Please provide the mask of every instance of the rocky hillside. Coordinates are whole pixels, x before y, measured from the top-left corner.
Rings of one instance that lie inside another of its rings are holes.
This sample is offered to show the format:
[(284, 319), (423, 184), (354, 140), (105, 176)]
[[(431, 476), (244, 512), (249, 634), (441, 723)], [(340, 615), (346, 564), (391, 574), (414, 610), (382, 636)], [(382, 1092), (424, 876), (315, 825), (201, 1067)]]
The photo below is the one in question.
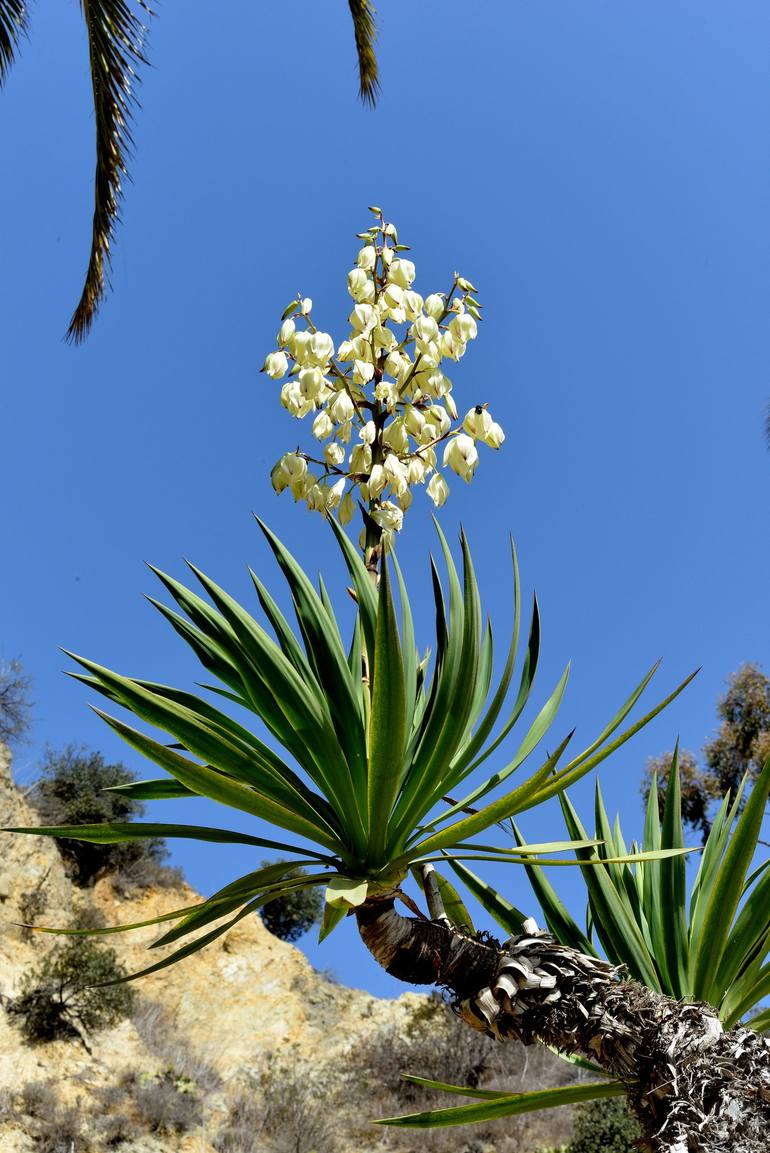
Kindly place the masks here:
[[(89, 1037), (90, 1053), (76, 1040), (26, 1044), (13, 1016), (0, 1011), (0, 1148), (5, 1153), (98, 1153), (109, 1148), (125, 1153), (247, 1153), (260, 1147), (280, 1153), (329, 1153), (369, 1145), (408, 1149), (433, 1144), (425, 1135), (374, 1128), (367, 1119), (439, 1103), (398, 1087), (401, 1060), (433, 1077), (491, 1066), (487, 1040), (454, 1023), (436, 1003), (410, 992), (391, 1002), (339, 986), (314, 970), (300, 950), (272, 936), (254, 915), (200, 953), (138, 984), (132, 1019)], [(42, 923), (66, 925), (85, 901), (102, 911), (108, 925), (143, 920), (200, 899), (189, 887), (144, 890), (128, 900), (117, 896), (108, 878), (85, 892), (71, 885), (53, 841), (11, 835), (3, 837), (0, 864), (0, 991), (6, 1004), (18, 994), (22, 977), (50, 949), (59, 947), (57, 938), (20, 929), (31, 893), (46, 895)], [(521, 1153), (564, 1138), (566, 1119), (551, 1117), (547, 1132), (524, 1123), (488, 1132), (453, 1130), (452, 1148), (487, 1145)], [(12, 782), (9, 757), (0, 748), (0, 825), (38, 824), (36, 816)], [(118, 937), (120, 957), (131, 971), (147, 964), (146, 943), (158, 934), (153, 928)], [(572, 1079), (571, 1069), (546, 1053), (528, 1057), (540, 1086)], [(497, 1081), (520, 1088), (527, 1069), (521, 1053), (511, 1054)], [(435, 1073), (418, 1063), (435, 1058), (439, 1049), (443, 1055)], [(434, 1147), (447, 1148), (446, 1131)], [(216, 991), (216, 1012), (212, 1012), (212, 990)]]

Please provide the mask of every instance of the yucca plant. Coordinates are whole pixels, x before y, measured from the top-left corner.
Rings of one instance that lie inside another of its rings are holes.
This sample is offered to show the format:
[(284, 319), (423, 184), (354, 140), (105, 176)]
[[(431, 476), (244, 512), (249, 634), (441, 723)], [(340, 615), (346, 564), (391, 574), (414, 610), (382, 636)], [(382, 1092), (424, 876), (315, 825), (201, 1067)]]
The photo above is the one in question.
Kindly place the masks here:
[[(655, 671), (647, 673), (602, 732), (580, 753), (563, 763), (570, 733), (511, 789), (508, 783), (549, 733), (565, 691), (566, 669), (506, 764), (479, 780), (479, 771), (515, 729), (529, 700), (539, 652), (539, 618), (536, 604), (515, 695), (511, 693), (520, 632), (521, 600), (515, 552), (513, 556), (513, 631), (500, 679), (495, 685), (493, 632), (484, 617), (468, 542), (461, 536), (461, 573), (439, 529), (446, 580), (430, 562), (436, 618), (432, 658), (419, 658), (409, 597), (393, 549), (417, 485), (440, 508), (450, 490), (439, 464), (469, 483), (479, 463), (478, 444), (498, 450), (505, 435), (484, 404), (475, 404), (460, 422), (442, 360), (459, 361), (477, 334), (481, 308), (472, 283), (455, 273), (449, 292), (423, 297), (412, 288), (416, 273), (392, 224), (376, 208), (347, 284), (354, 301), (349, 336), (338, 345), (314, 324), (312, 299), (299, 296), (284, 311), (276, 349), (264, 362), (268, 378), (282, 380), (281, 404), (299, 420), (313, 412), (313, 436), (324, 448), (284, 453), (272, 471), (273, 485), (328, 518), (345, 561), (355, 604), (347, 638), (322, 579), (317, 589), (274, 534), (260, 525), (288, 586), (297, 626), (294, 630), (257, 574), (251, 573), (264, 624), (198, 569), (191, 569), (208, 600), (164, 573), (157, 573), (177, 608), (154, 602), (217, 683), (208, 686), (223, 705), (181, 689), (123, 675), (79, 656), (79, 679), (168, 738), (152, 736), (108, 712), (99, 712), (115, 731), (167, 775), (120, 788), (141, 800), (204, 796), (268, 822), (291, 841), (218, 828), (144, 823), (14, 830), (104, 843), (159, 836), (251, 845), (295, 858), (259, 867), (202, 902), (144, 923), (176, 922), (154, 945), (176, 947), (133, 978), (165, 967), (201, 948), (268, 901), (310, 885), (327, 885), (323, 935), (353, 911), (363, 943), (387, 971), (410, 982), (438, 985), (449, 991), (463, 1020), (501, 1040), (543, 1041), (559, 1051), (591, 1059), (614, 1080), (600, 1090), (609, 1095), (625, 1090), (655, 1150), (722, 1152), (726, 1144), (760, 1153), (770, 1117), (762, 1079), (770, 1076), (770, 1046), (747, 1030), (724, 1033), (718, 1017), (621, 978), (617, 966), (556, 939), (509, 905), (506, 942), (476, 932), (459, 894), (434, 865), (447, 860), (462, 871), (466, 861), (504, 861), (538, 866), (566, 863), (550, 854), (573, 850), (581, 867), (600, 870), (682, 857), (680, 843), (615, 856), (614, 845), (584, 835), (537, 845), (487, 843), (478, 837), (569, 787), (616, 750), (681, 691), (685, 682), (637, 722), (621, 728)], [(361, 556), (340, 526), (354, 515), (356, 496), (364, 513)], [(519, 1113), (534, 1103), (496, 1099), (471, 1107)], [(425, 890), (427, 916), (403, 887), (411, 870)], [(709, 1140), (687, 1146), (688, 1132), (704, 1133)], [(256, 734), (241, 719), (251, 713), (260, 721)], [(404, 917), (395, 907), (400, 899), (417, 915)], [(564, 1091), (585, 1099), (585, 1087)]]

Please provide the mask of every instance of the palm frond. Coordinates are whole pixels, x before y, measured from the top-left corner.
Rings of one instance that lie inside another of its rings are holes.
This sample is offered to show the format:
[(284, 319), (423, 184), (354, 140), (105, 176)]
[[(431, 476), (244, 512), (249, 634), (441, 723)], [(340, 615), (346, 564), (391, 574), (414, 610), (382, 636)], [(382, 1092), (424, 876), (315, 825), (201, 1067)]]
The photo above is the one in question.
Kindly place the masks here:
[[(135, 68), (139, 63), (146, 63), (143, 51), (146, 29), (133, 7), (125, 0), (80, 0), (87, 30), (96, 127), (96, 160), (91, 250), (82, 293), (67, 330), (67, 340), (79, 343), (88, 333), (107, 287), (111, 260), (110, 247), (119, 214), (123, 177), (127, 177), (127, 162), (133, 143), (129, 125), (133, 106), (136, 102), (134, 88), (138, 80)], [(137, 6), (151, 14), (144, 0), (136, 0)]]
[(0, 0), (0, 87), (3, 86), (22, 35), (26, 34), (28, 21), (28, 10), (24, 0)]
[(380, 89), (377, 60), (374, 49), (376, 37), (375, 10), (370, 0), (349, 0), (349, 6), (353, 22), (360, 80), (359, 91), (362, 101), (373, 107)]

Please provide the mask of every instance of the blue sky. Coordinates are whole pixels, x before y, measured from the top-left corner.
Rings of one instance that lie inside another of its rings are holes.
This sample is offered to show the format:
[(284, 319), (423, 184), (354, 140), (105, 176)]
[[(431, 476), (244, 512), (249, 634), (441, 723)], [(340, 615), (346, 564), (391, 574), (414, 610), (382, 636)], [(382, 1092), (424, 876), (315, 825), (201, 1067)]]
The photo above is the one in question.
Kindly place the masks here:
[[(228, 6), (164, 4), (150, 36), (153, 69), (144, 71), (134, 159), (115, 254), (114, 289), (87, 344), (75, 349), (62, 342), (87, 256), (93, 145), (84, 33), (77, 3), (34, 6), (31, 35), (0, 99), (2, 150), (0, 305), (3, 321), (2, 469), (4, 474), (1, 656), (20, 655), (36, 681), (33, 743), (18, 752), (17, 776), (29, 782), (44, 744), (86, 743), (143, 771), (142, 763), (89, 712), (86, 691), (62, 675), (61, 644), (125, 672), (190, 686), (198, 674), (178, 641), (140, 594), (155, 591), (145, 559), (179, 576), (184, 555), (247, 600), (246, 563), (274, 575), (250, 513), (259, 511), (305, 564), (343, 585), (335, 547), (323, 522), (270, 490), (268, 472), (278, 453), (296, 445), (297, 427), (277, 403), (277, 388), (258, 373), (284, 305), (299, 289), (313, 297), (318, 317), (339, 339), (349, 305), (344, 282), (370, 202), (380, 203), (413, 249), (420, 292), (444, 288), (456, 268), (476, 283), (487, 316), (478, 339), (453, 375), (459, 407), (487, 401), (509, 436), (500, 454), (485, 453), (472, 487), (456, 482), (441, 519), (446, 531), (468, 528), (487, 606), (502, 636), (509, 624), (508, 532), (516, 537), (526, 589), (540, 594), (544, 640), (539, 703), (571, 657), (574, 671), (557, 729), (587, 743), (653, 661), (665, 659), (650, 695), (665, 693), (696, 665), (703, 671), (683, 697), (601, 770), (604, 793), (632, 833), (641, 823), (637, 782), (646, 757), (681, 741), (696, 750), (714, 726), (714, 703), (728, 673), (747, 659), (770, 665), (768, 626), (768, 456), (761, 429), (770, 393), (768, 299), (770, 244), (770, 10), (761, 2), (532, 3), (382, 2), (379, 51), (384, 92), (375, 113), (358, 104), (351, 32), (344, 2)], [(401, 989), (371, 963), (347, 924), (310, 957), (348, 982), (388, 995)], [(418, 494), (399, 548), (428, 627), (430, 507)], [(204, 893), (251, 866), (248, 853), (184, 848), (173, 855)], [(523, 822), (531, 840), (561, 833), (559, 814), (550, 807)], [(165, 818), (216, 823), (213, 805), (165, 807)], [(526, 906), (526, 883), (520, 873), (490, 871), (490, 877)], [(577, 903), (579, 882), (560, 869), (557, 883)], [(574, 799), (589, 818), (592, 782), (583, 782)]]

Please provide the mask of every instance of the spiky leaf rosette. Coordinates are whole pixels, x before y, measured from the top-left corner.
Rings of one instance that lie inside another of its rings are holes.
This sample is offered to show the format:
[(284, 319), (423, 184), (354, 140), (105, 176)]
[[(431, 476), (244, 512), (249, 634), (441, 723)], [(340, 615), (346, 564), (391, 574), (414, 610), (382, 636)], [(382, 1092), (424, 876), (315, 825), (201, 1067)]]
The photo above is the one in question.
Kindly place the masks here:
[[(724, 797), (703, 849), (688, 897), (684, 859), (673, 851), (684, 846), (677, 757), (674, 753), (662, 821), (659, 817), (656, 781), (650, 790), (641, 850), (646, 854), (669, 850), (667, 858), (610, 865), (605, 858), (623, 856), (628, 852), (619, 820), (611, 823), (597, 782), (595, 806), (595, 839), (602, 843), (594, 849), (578, 850), (588, 897), (589, 937), (574, 922), (538, 865), (525, 865), (551, 933), (563, 944), (597, 957), (594, 935), (607, 958), (653, 990), (678, 999), (707, 1001), (729, 1029), (745, 1019), (757, 1032), (770, 1030), (770, 1012), (766, 1009), (753, 1016), (770, 991), (770, 861), (755, 862), (770, 785), (770, 758), (765, 764), (741, 811), (745, 779), (736, 798)], [(460, 863), (453, 866), (483, 905), (499, 923), (508, 926), (504, 898)], [(566, 795), (560, 799), (569, 836), (585, 840), (589, 835)], [(520, 832), (514, 827), (516, 838), (523, 843)]]
[[(461, 534), (461, 574), (439, 528), (448, 595), (432, 561), (436, 651), (429, 674), (417, 655), (413, 617), (404, 581), (395, 556), (384, 561), (378, 588), (345, 532), (331, 521), (349, 573), (357, 605), (350, 644), (343, 644), (341, 629), (323, 582), (319, 592), (281, 542), (259, 522), (289, 589), (298, 626), (295, 632), (256, 573), (251, 575), (269, 630), (199, 569), (190, 567), (208, 600), (164, 573), (157, 573), (177, 608), (152, 601), (219, 683), (213, 692), (260, 718), (262, 737), (210, 702), (184, 690), (118, 674), (85, 658), (74, 657), (85, 671), (76, 676), (144, 723), (172, 737), (170, 745), (102, 710), (96, 710), (127, 743), (165, 771), (165, 777), (118, 787), (141, 800), (203, 796), (259, 818), (302, 842), (265, 839), (227, 830), (169, 824), (102, 825), (16, 830), (101, 843), (160, 836), (270, 847), (297, 860), (257, 868), (200, 904), (160, 918), (178, 921), (155, 945), (171, 944), (200, 929), (208, 930), (144, 971), (149, 973), (197, 950), (254, 909), (297, 888), (327, 884), (326, 934), (347, 911), (379, 896), (397, 895), (410, 869), (444, 858), (565, 864), (551, 854), (594, 846), (593, 839), (500, 847), (474, 839), (493, 826), (536, 805), (578, 780), (666, 705), (666, 700), (621, 734), (615, 734), (652, 675), (650, 671), (595, 742), (561, 766), (569, 735), (520, 784), (477, 807), (530, 758), (554, 722), (566, 683), (567, 670), (524, 733), (510, 761), (480, 782), (476, 773), (512, 731), (530, 697), (539, 654), (539, 615), (535, 604), (516, 697), (504, 714), (517, 658), (521, 611), (518, 567), (513, 549), (513, 631), (500, 681), (493, 685), (493, 634), (483, 621), (479, 591), (467, 539)], [(442, 800), (473, 776), (476, 782), (462, 799), (449, 803)]]

